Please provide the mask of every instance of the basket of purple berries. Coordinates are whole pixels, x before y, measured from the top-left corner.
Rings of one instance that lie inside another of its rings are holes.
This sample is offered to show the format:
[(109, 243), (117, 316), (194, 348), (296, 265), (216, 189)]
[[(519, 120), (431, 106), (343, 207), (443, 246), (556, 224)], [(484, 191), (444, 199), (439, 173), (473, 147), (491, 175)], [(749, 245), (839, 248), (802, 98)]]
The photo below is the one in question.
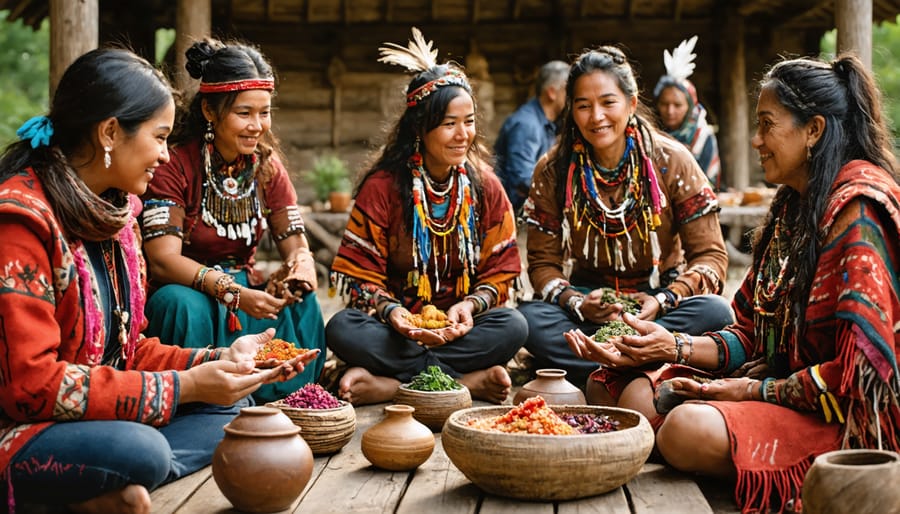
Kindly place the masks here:
[(266, 405), (278, 408), (292, 420), (294, 424), (301, 428), (300, 434), (316, 456), (337, 452), (351, 440), (356, 429), (356, 416), (354, 407), (348, 402), (340, 400), (318, 384), (308, 384), (281, 400)]

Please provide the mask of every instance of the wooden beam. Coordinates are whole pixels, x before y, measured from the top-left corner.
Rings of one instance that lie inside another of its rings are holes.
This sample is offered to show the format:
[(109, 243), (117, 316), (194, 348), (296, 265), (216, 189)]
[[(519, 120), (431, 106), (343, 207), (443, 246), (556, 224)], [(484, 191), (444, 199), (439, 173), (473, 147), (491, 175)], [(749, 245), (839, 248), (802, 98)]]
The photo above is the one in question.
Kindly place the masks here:
[(211, 0), (177, 0), (175, 26), (176, 30), (175, 41), (175, 57), (176, 63), (174, 73), (176, 87), (189, 96), (193, 94), (195, 85), (185, 68), (186, 61), (185, 52), (192, 45), (194, 41), (209, 36), (211, 31)]
[(514, 20), (518, 20), (520, 18), (521, 14), (521, 0), (513, 0), (512, 5), (512, 17)]
[(838, 53), (845, 52), (855, 53), (866, 67), (871, 70), (872, 64), (872, 0), (835, 0), (835, 24), (837, 31), (836, 49)]
[(725, 8), (721, 32), (719, 54), (719, 89), (722, 93), (722, 110), (720, 118), (720, 129), (717, 136), (720, 145), (723, 179), (727, 185), (739, 189), (746, 188), (749, 184), (750, 169), (749, 157), (750, 153), (749, 112), (750, 107), (747, 94), (745, 53), (747, 47), (744, 40), (745, 31), (743, 17), (733, 5)]
[(431, 20), (438, 20), (439, 18), (439, 5), (438, 7), (439, 1), (437, 0), (431, 0), (430, 5), (431, 3)]
[(81, 55), (98, 47), (99, 37), (99, 11), (98, 0), (83, 0), (76, 2), (68, 0), (50, 0), (50, 98), (53, 98), (56, 86), (67, 67)]
[(681, 21), (683, 5), (683, 0), (674, 0), (674, 21), (679, 22)]
[(395, 20), (393, 19), (394, 9), (394, 0), (385, 0), (385, 11), (384, 15), (386, 23), (391, 23)]
[(588, 12), (588, 0), (578, 0), (578, 12), (580, 17), (583, 17), (587, 16)]
[(479, 20), (480, 6), (480, 0), (471, 0), (471, 6), (470, 19), (472, 24), (477, 24)]

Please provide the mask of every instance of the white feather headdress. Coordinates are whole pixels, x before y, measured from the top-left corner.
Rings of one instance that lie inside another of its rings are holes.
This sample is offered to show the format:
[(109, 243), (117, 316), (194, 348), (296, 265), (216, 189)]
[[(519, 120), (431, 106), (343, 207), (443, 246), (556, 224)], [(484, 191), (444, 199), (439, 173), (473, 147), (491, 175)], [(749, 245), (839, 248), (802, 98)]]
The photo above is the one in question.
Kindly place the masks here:
[(687, 79), (693, 72), (696, 66), (693, 62), (697, 55), (693, 52), (698, 38), (697, 34), (689, 39), (683, 40), (670, 54), (668, 50), (664, 50), (664, 62), (666, 70), (666, 74), (679, 81)]
[(390, 42), (385, 42), (386, 47), (380, 47), (379, 50), (381, 57), (377, 60), (380, 62), (403, 66), (408, 70), (412, 72), (421, 72), (437, 66), (436, 60), (438, 53), (438, 49), (432, 49), (433, 41), (426, 42), (420, 30), (416, 27), (412, 27), (412, 40), (410, 40), (406, 48)]

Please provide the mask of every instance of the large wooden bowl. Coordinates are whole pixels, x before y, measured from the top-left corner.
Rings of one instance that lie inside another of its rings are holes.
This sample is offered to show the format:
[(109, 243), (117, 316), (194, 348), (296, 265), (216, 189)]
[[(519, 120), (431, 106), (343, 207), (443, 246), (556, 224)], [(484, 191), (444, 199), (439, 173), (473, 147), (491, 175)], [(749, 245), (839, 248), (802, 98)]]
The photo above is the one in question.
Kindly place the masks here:
[(504, 433), (473, 428), (467, 425), (467, 421), (494, 417), (507, 413), (513, 406), (470, 407), (449, 416), (442, 433), (442, 444), (447, 455), (456, 467), (477, 486), (491, 494), (519, 499), (544, 501), (569, 500), (601, 494), (623, 485), (638, 473), (650, 454), (654, 443), (654, 433), (647, 419), (636, 411), (618, 408), (594, 406), (550, 406), (557, 413), (576, 414), (581, 413), (602, 414), (619, 421), (619, 429), (615, 432), (561, 436)]
[(434, 432), (440, 432), (447, 418), (453, 413), (459, 410), (471, 407), (472, 401), (469, 390), (464, 386), (460, 389), (444, 391), (421, 391), (408, 388), (405, 383), (399, 387), (394, 397), (394, 403), (410, 405), (415, 408), (413, 415), (415, 419), (429, 427)]
[(293, 423), (301, 428), (300, 435), (307, 443), (315, 456), (337, 452), (351, 440), (356, 428), (356, 416), (354, 407), (349, 403), (342, 400), (340, 407), (328, 409), (293, 408), (280, 401), (268, 403), (267, 406), (276, 407), (289, 417)]

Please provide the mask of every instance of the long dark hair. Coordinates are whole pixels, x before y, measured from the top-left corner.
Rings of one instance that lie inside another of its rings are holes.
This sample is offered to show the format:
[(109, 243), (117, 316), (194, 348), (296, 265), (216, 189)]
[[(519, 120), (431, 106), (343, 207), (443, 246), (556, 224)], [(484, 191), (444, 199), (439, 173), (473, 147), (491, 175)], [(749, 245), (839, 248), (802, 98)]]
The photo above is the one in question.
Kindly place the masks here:
[[(415, 151), (416, 139), (421, 138), (442, 123), (451, 101), (462, 94), (468, 94), (475, 104), (474, 95), (469, 87), (457, 85), (447, 85), (439, 87), (432, 93), (415, 105), (407, 108), (394, 126), (383, 149), (360, 179), (353, 196), (358, 193), (366, 179), (379, 170), (385, 170), (393, 176), (402, 201), (405, 227), (411, 230), (412, 224), (412, 175), (408, 167), (408, 159)], [(474, 198), (479, 202), (482, 196), (482, 180), (480, 168), (488, 160), (484, 153), (483, 137), (477, 129), (475, 139), (469, 148), (465, 165), (475, 192)], [(428, 82), (447, 75), (451, 65), (443, 64), (417, 74), (407, 86), (407, 93), (412, 92)]]
[[(195, 42), (185, 51), (186, 61), (185, 67), (191, 77), (210, 83), (225, 82), (248, 79), (275, 79), (274, 73), (271, 65), (257, 48), (248, 44), (236, 41), (222, 42), (212, 38), (206, 38)], [(207, 121), (202, 109), (202, 103), (204, 99), (220, 120), (228, 113), (241, 91), (217, 93), (196, 93), (185, 109), (181, 108), (171, 140), (176, 145), (201, 138), (206, 131)], [(270, 128), (260, 139), (258, 145), (261, 158), (259, 172), (264, 180), (270, 177), (274, 171), (269, 164), (269, 157), (274, 154), (283, 161), (284, 157), (278, 140)], [(274, 90), (272, 94), (273, 100), (275, 96)]]
[(786, 185), (778, 190), (763, 228), (754, 239), (753, 262), (757, 267), (761, 261), (766, 245), (773, 235), (776, 219), (786, 207), (793, 231), (791, 239), (790, 259), (795, 263), (794, 286), (788, 296), (798, 335), (802, 335), (805, 324), (805, 309), (825, 235), (819, 230), (831, 189), (840, 170), (849, 161), (859, 159), (868, 161), (884, 169), (897, 180), (897, 171), (891, 148), (890, 132), (881, 110), (880, 93), (872, 77), (856, 56), (842, 55), (830, 63), (805, 58), (782, 61), (773, 66), (760, 82), (760, 89), (769, 88), (774, 91), (781, 105), (791, 114), (795, 128), (803, 126), (817, 115), (825, 118), (825, 127), (821, 137), (810, 149), (808, 186), (805, 195)]
[[(19, 141), (8, 145), (0, 159), (0, 180), (4, 180), (28, 167), (32, 168), (41, 181), (53, 209), (66, 234), (78, 238), (95, 239), (101, 235), (93, 234), (91, 228), (104, 224), (103, 214), (92, 209), (83, 201), (84, 190), (78, 190), (67, 176), (70, 166), (78, 167), (81, 163), (67, 161), (89, 147), (88, 161), (93, 160), (100, 150), (92, 145), (91, 133), (98, 122), (115, 117), (119, 125), (128, 136), (134, 135), (141, 124), (150, 119), (173, 99), (172, 89), (165, 77), (147, 61), (126, 49), (109, 47), (92, 50), (79, 57), (66, 69), (56, 89), (48, 116), (52, 124), (53, 132), (48, 145), (32, 148), (30, 141)], [(122, 205), (125, 195), (118, 194), (118, 198), (111, 199)]]
[[(575, 83), (582, 76), (599, 71), (615, 78), (617, 85), (627, 98), (640, 96), (635, 73), (623, 51), (615, 46), (601, 46), (582, 53), (571, 66), (566, 85), (566, 104), (561, 116), (562, 121), (559, 141), (554, 151), (550, 152), (548, 165), (554, 169), (556, 176), (556, 184), (565, 184), (570, 162), (570, 153), (579, 129), (574, 120), (572, 109)], [(649, 109), (638, 100), (635, 116), (638, 129), (641, 133), (647, 155), (653, 156), (654, 135), (652, 119)], [(565, 187), (557, 187), (557, 199), (563, 204)], [(583, 141), (588, 152), (593, 152), (593, 148), (587, 141)]]

